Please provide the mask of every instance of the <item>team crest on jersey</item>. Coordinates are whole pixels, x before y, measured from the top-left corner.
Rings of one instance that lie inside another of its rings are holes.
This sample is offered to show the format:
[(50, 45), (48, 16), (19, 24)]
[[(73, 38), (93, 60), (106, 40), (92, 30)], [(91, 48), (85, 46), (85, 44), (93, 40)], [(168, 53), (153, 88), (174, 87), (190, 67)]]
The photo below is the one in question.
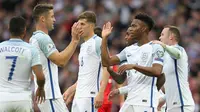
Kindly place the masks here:
[(88, 46), (86, 52), (89, 54), (93, 53), (92, 52), (92, 46)]
[(48, 52), (49, 51), (54, 48), (54, 45), (52, 44), (48, 44), (47, 47)]
[(164, 56), (164, 52), (159, 50), (156, 52), (156, 54), (158, 57), (159, 58), (163, 57)]
[(148, 58), (148, 53), (146, 52), (142, 52), (141, 59), (142, 63), (146, 63), (146, 62)]

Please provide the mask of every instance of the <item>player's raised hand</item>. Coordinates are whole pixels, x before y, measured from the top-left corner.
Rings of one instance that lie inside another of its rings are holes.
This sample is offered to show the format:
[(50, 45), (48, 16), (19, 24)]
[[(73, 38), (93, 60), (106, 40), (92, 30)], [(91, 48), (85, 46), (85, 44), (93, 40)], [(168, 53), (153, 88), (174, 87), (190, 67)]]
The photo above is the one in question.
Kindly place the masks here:
[(77, 42), (79, 42), (80, 38), (83, 33), (83, 31), (80, 26), (78, 22), (75, 22), (72, 27), (71, 36), (72, 34), (72, 41)]
[(39, 103), (42, 104), (40, 103), (45, 102), (45, 93), (44, 88), (40, 88), (38, 87), (36, 91), (35, 100), (38, 105)]
[(127, 71), (125, 70), (130, 70), (134, 68), (134, 64), (125, 64), (127, 65), (123, 65), (119, 67), (118, 73), (121, 74), (125, 73)]
[(94, 101), (95, 108), (100, 108), (102, 106), (104, 98), (104, 93), (98, 92), (97, 96), (95, 98), (95, 103)]
[(102, 34), (102, 38), (107, 38), (111, 33), (113, 28), (111, 24), (111, 22), (107, 22), (107, 23), (103, 25)]
[(119, 95), (120, 94), (119, 89), (115, 89), (111, 91), (108, 96), (108, 100), (110, 100), (115, 97)]

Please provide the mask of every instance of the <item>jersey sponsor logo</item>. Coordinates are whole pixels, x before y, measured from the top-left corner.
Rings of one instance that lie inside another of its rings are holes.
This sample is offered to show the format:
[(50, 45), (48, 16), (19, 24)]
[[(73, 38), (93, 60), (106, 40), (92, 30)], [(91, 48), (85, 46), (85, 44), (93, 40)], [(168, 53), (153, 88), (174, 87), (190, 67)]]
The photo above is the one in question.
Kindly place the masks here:
[(91, 91), (90, 94), (95, 94), (95, 92), (93, 91)]
[(132, 54), (127, 54), (127, 57), (130, 57), (131, 55)]
[(145, 99), (143, 99), (142, 102), (147, 102), (147, 100)]

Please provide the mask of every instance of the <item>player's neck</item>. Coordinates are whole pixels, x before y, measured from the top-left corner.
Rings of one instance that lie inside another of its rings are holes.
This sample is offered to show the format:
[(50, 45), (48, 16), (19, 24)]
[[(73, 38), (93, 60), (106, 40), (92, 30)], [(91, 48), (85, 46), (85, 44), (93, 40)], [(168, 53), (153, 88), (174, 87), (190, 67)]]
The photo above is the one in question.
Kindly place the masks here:
[(24, 39), (20, 36), (12, 36), (11, 34), (10, 39), (19, 39), (23, 40)]
[(172, 41), (168, 44), (171, 46), (172, 44), (172, 46), (178, 44), (178, 42), (174, 41)]
[(44, 25), (36, 24), (36, 31), (40, 30), (47, 34), (48, 34), (48, 30)]
[(82, 38), (84, 38), (84, 41), (86, 41), (93, 37), (94, 33), (95, 32), (91, 32), (88, 36)]
[(147, 36), (147, 35), (143, 36), (142, 36), (138, 42), (138, 46), (141, 46), (149, 42), (149, 40)]

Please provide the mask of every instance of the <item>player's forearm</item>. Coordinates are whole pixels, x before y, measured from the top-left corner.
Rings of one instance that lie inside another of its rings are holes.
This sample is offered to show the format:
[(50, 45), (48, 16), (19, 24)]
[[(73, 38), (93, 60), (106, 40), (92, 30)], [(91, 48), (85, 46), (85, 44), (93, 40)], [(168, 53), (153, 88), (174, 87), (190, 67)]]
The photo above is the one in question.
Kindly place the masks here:
[(121, 84), (125, 81), (127, 76), (126, 77), (126, 72), (123, 74), (118, 74), (112, 70), (108, 70), (109, 69), (111, 68), (107, 68), (108, 72), (110, 73), (110, 75), (113, 79), (114, 80), (119, 84)]
[(75, 92), (77, 84), (77, 82), (70, 87), (71, 88), (73, 92)]
[(170, 55), (173, 57), (176, 57), (174, 58), (179, 59), (181, 56), (181, 51), (173, 46), (165, 45), (166, 44), (162, 45), (163, 47), (168, 53)]
[(65, 51), (60, 52), (60, 62), (62, 66), (65, 66), (67, 64), (69, 60), (72, 56), (75, 51), (78, 44), (78, 42), (72, 41), (71, 41), (69, 45), (67, 46), (68, 47), (63, 50)]
[(109, 58), (110, 58), (108, 49), (106, 48), (108, 48), (107, 44), (107, 40), (108, 39), (104, 38), (102, 40), (101, 52), (103, 53), (101, 53), (102, 63), (103, 67), (107, 67), (110, 66), (109, 63)]
[(37, 84), (39, 89), (44, 89), (45, 79), (46, 78), (42, 79), (37, 79)]
[(147, 67), (136, 65), (134, 65), (133, 68), (134, 69), (137, 71), (142, 73), (147, 76), (150, 76), (155, 77), (153, 76), (158, 77), (161, 75), (162, 69), (154, 67)]
[(160, 88), (161, 89), (165, 82), (165, 76), (163, 72), (161, 75), (161, 76), (158, 77), (156, 85), (159, 92)]
[(104, 93), (106, 87), (109, 79), (110, 74), (108, 72), (106, 68), (103, 68), (103, 74), (100, 88), (99, 92), (102, 93)]

